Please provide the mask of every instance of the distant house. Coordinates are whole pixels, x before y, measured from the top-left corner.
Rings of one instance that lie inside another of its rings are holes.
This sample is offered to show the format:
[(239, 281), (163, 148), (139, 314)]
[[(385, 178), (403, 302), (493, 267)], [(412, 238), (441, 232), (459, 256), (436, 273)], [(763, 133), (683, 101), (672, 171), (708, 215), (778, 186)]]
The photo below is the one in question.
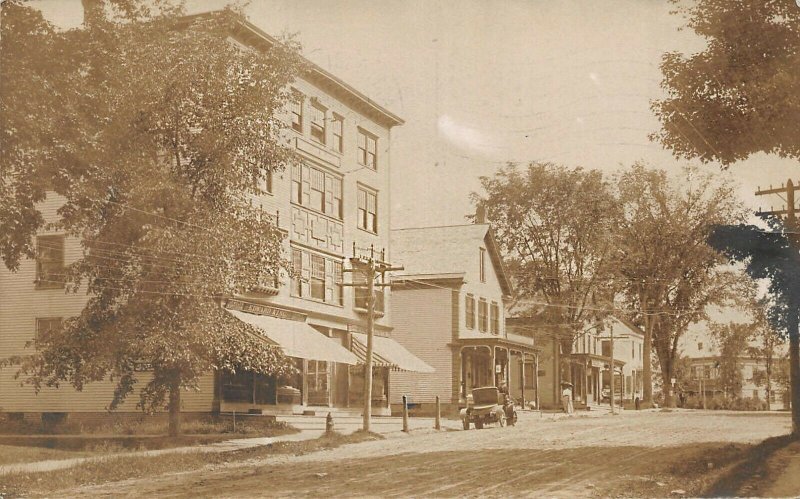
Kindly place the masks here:
[[(625, 320), (612, 317), (601, 333), (591, 328), (575, 339), (571, 334), (545, 324), (533, 317), (518, 316), (507, 318), (507, 328), (511, 331), (525, 331), (533, 336), (540, 351), (538, 359), (538, 373), (539, 399), (542, 408), (549, 409), (561, 407), (561, 383), (571, 379), (575, 403), (583, 406), (609, 403), (611, 372), (611, 330), (614, 335), (614, 359), (617, 401), (631, 401), (642, 398), (643, 334), (637, 327)], [(565, 350), (571, 343), (571, 351), (568, 355)]]
[[(720, 377), (720, 353), (719, 348), (715, 341), (707, 335), (694, 334), (686, 338), (682, 345), (683, 354), (688, 358), (690, 369), (690, 379), (688, 389), (684, 391), (690, 396), (702, 396), (711, 397), (724, 394), (723, 388)], [(772, 391), (768, 395), (763, 378), (766, 368), (766, 359), (748, 356), (739, 356), (737, 362), (740, 367), (742, 375), (742, 385), (741, 390), (736, 396), (743, 398), (752, 398), (768, 402), (770, 409), (789, 408), (789, 394), (783, 386), (776, 382), (776, 373), (780, 370), (779, 366), (785, 361), (777, 353), (773, 361)]]
[(513, 293), (511, 283), (503, 268), (502, 260), (488, 224), (477, 223), (464, 225), (414, 228), (393, 230), (391, 239), (393, 262), (405, 266), (405, 271), (392, 277), (392, 298), (391, 311), (394, 329), (392, 337), (412, 353), (434, 368), (436, 373), (391, 372), (390, 381), (393, 405), (401, 403), (403, 394), (409, 395), (411, 404), (421, 404), (424, 409), (434, 403), (438, 395), (444, 408), (452, 410), (463, 404), (473, 387), (507, 384), (512, 396), (520, 400), (536, 400), (537, 349), (532, 337), (509, 332), (505, 326), (505, 309)]

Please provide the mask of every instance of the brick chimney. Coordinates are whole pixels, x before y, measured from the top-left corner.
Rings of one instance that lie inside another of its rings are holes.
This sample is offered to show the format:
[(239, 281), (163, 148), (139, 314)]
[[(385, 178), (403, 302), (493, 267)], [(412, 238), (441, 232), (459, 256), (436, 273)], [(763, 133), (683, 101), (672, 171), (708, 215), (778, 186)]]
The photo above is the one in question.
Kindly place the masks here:
[(486, 210), (485, 206), (482, 204), (478, 204), (476, 208), (474, 224), (483, 224), (487, 223)]

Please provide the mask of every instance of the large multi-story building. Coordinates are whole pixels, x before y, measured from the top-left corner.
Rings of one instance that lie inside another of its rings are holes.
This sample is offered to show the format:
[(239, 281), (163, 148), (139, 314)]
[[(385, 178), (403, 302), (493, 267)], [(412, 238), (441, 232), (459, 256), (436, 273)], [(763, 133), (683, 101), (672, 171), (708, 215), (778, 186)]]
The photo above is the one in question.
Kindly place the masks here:
[[(404, 121), (341, 80), (310, 62), (307, 71), (292, 84), (295, 97), (285, 115), (289, 125), (286, 138), (303, 161), (267, 177), (263, 195), (252, 201), (272, 217), (286, 235), (285, 250), (292, 263), (295, 277), (286, 274), (275, 285), (227, 300), (225, 306), (237, 318), (254, 325), (296, 361), (300, 374), (289, 386), (276, 386), (276, 380), (248, 373), (210, 373), (201, 378), (198, 391), (187, 392), (182, 398), (184, 412), (195, 412), (264, 409), (276, 411), (294, 411), (316, 406), (359, 406), (363, 391), (364, 326), (366, 299), (360, 288), (342, 285), (358, 278), (359, 272), (347, 273), (354, 256), (390, 257), (390, 232), (389, 201), (390, 155), (390, 130)], [(65, 294), (63, 286), (50, 277), (81, 256), (81, 243), (58, 232), (43, 231), (37, 236), (38, 259), (23, 262), (18, 272), (0, 271), (0, 350), (4, 357), (29, 353), (29, 342), (66, 317), (77, 315), (88, 300), (84, 294)], [(0, 412), (100, 412), (112, 401), (113, 382), (92, 382), (79, 393), (69, 387), (45, 388), (36, 396), (32, 387), (14, 380), (15, 366), (0, 370)], [(389, 410), (389, 369), (417, 368), (412, 356), (389, 338), (391, 318), (388, 289), (377, 296), (375, 330), (382, 339), (376, 343), (377, 366), (372, 398), (378, 412)], [(248, 21), (239, 18), (230, 34), (232, 40), (255, 49), (267, 49), (277, 41)], [(62, 200), (51, 194), (41, 206), (46, 219), (54, 220)], [(136, 403), (128, 401), (119, 410), (132, 412)]]

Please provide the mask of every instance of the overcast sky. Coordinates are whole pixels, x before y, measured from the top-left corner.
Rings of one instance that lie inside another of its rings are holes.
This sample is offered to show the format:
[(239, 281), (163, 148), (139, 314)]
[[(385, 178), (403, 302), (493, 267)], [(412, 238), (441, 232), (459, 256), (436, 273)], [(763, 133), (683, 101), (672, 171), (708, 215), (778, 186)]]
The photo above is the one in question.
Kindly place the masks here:
[[(480, 187), (478, 177), (492, 174), (505, 161), (545, 160), (611, 171), (638, 160), (675, 172), (682, 164), (646, 137), (659, 126), (649, 109), (649, 101), (661, 96), (659, 62), (664, 51), (692, 52), (703, 49), (703, 41), (687, 31), (677, 31), (682, 19), (669, 13), (670, 5), (665, 0), (612, 0), (596, 1), (514, 0), (394, 1), (370, 0), (252, 0), (246, 12), (250, 20), (271, 34), (297, 33), (306, 57), (335, 74), (405, 119), (406, 124), (394, 130), (392, 138), (392, 226), (401, 227), (463, 223), (465, 215), (473, 211), (467, 196)], [(757, 185), (779, 184), (797, 172), (797, 163), (763, 155), (733, 166), (729, 174), (740, 183), (743, 203), (752, 208), (781, 201), (757, 201), (753, 193)], [(66, 28), (80, 24), (82, 12), (80, 0), (41, 0), (37, 3), (51, 21)], [(190, 13), (224, 7), (226, 0), (187, 0)], [(704, 167), (723, 176), (715, 164)]]

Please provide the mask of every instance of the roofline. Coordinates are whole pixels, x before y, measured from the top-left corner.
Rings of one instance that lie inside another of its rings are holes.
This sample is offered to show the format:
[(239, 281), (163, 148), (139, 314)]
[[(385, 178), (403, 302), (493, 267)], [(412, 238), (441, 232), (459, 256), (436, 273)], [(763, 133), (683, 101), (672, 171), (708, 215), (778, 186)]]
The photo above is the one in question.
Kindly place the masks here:
[[(384, 107), (380, 105), (355, 88), (313, 62), (301, 55), (309, 66), (309, 71), (312, 77), (317, 77), (327, 81), (354, 98), (382, 118), (389, 128), (405, 124), (404, 120)], [(273, 45), (281, 43), (278, 39), (267, 33), (247, 19), (240, 15), (235, 14), (235, 19), (237, 23), (248, 30), (268, 44)], [(212, 17), (220, 15), (229, 15), (229, 11), (219, 9), (186, 16), (183, 18), (188, 20), (207, 17)]]

